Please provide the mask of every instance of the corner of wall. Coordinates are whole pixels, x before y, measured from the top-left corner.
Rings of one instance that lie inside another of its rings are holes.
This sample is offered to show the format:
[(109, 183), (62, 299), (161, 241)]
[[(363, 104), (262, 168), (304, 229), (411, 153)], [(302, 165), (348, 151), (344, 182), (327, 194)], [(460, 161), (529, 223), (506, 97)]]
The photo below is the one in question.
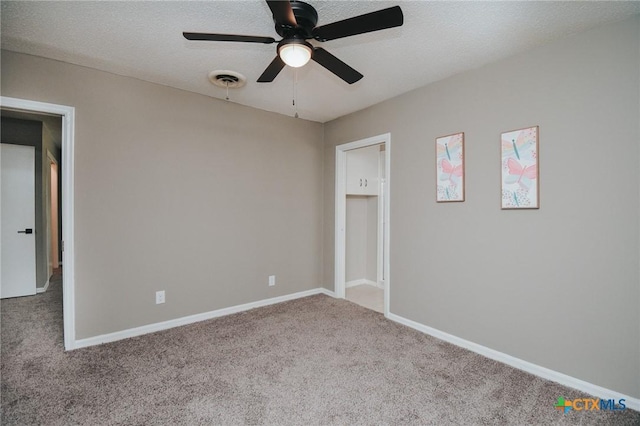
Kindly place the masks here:
[[(639, 70), (638, 75), (638, 111), (640, 114), (640, 41), (638, 44), (638, 66)], [(638, 314), (638, 330), (640, 336), (640, 280), (638, 283), (638, 302), (636, 305), (639, 311)], [(635, 18), (636, 22), (636, 26), (635, 26), (637, 34), (636, 40), (640, 40), (640, 14)], [(638, 359), (638, 375), (636, 382), (638, 385), (637, 393), (640, 397), (640, 356)], [(640, 141), (640, 118), (638, 121), (638, 138)], [(640, 348), (640, 338), (638, 341), (638, 345)], [(637, 161), (640, 165), (640, 156)], [(640, 220), (640, 214), (637, 219)], [(640, 240), (640, 234), (639, 237), (639, 242)], [(640, 185), (639, 188), (640, 191)]]
[(324, 212), (325, 204), (325, 152), (326, 148), (325, 133), (325, 127), (326, 123), (320, 123), (321, 133), (321, 198), (321, 222), (320, 227), (321, 231), (320, 244), (320, 287), (325, 288), (325, 255), (324, 251), (325, 239), (325, 216)]

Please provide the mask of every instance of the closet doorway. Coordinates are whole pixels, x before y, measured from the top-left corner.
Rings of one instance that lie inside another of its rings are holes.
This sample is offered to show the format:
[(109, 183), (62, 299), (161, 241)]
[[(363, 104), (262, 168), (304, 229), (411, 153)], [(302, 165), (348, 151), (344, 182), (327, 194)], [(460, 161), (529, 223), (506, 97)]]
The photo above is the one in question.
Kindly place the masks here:
[(388, 315), (390, 294), (389, 263), (389, 197), (390, 133), (336, 146), (336, 174), (335, 285), (336, 297), (345, 298), (368, 308)]

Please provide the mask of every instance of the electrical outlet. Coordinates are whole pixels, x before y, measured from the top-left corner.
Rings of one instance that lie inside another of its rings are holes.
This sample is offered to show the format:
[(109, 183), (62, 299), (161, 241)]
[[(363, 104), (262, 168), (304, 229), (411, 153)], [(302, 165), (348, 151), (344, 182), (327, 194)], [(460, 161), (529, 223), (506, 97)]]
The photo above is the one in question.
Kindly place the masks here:
[(269, 286), (275, 286), (276, 282), (276, 276), (274, 275), (270, 275), (269, 278)]
[(165, 303), (165, 292), (164, 290), (162, 291), (157, 291), (156, 294), (156, 304), (161, 304)]

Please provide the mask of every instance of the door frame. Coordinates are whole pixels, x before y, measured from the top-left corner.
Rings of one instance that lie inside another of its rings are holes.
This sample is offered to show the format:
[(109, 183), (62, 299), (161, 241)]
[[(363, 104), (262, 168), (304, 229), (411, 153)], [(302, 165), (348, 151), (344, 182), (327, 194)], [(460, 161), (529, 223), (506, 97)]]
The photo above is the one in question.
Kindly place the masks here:
[(385, 213), (386, 187), (386, 180), (382, 173), (384, 169), (384, 164), (380, 157), (384, 157), (386, 160), (386, 146), (384, 151), (380, 151), (378, 172), (380, 177), (379, 181), (378, 210), (377, 239), (377, 279), (376, 284), (383, 289), (386, 287), (384, 276), (384, 268), (383, 264), (385, 259), (383, 242), (384, 244), (384, 223), (386, 219)]
[(74, 349), (76, 344), (75, 323), (75, 274), (74, 225), (74, 143), (75, 111), (74, 107), (15, 98), (2, 96), (0, 100), (0, 107), (34, 113), (54, 114), (62, 117), (62, 141), (61, 168), (62, 190), (60, 194), (62, 207), (62, 241), (63, 249), (62, 258), (64, 267), (63, 280), (63, 318), (64, 344), (65, 350)]
[(390, 167), (391, 153), (391, 133), (371, 137), (336, 146), (335, 197), (335, 252), (334, 285), (336, 298), (346, 298), (345, 276), (346, 270), (346, 183), (347, 176), (346, 163), (347, 151), (374, 145), (384, 144), (386, 152), (385, 159), (385, 196), (383, 200), (385, 221), (384, 226), (384, 266), (386, 273), (386, 279), (384, 291), (384, 314), (386, 318), (390, 313), (390, 290), (391, 280), (389, 251), (390, 253), (390, 219), (390, 192), (391, 171)]

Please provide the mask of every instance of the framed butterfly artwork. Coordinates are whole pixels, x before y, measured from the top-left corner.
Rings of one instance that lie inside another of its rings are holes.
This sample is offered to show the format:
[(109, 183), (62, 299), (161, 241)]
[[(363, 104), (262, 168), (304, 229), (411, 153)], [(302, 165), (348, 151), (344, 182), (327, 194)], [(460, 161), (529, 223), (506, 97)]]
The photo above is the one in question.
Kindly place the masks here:
[(458, 133), (436, 138), (436, 202), (462, 202), (465, 198), (464, 137), (464, 133)]
[(501, 133), (501, 205), (502, 209), (539, 209), (539, 160), (538, 156), (539, 134), (539, 127), (537, 126)]

